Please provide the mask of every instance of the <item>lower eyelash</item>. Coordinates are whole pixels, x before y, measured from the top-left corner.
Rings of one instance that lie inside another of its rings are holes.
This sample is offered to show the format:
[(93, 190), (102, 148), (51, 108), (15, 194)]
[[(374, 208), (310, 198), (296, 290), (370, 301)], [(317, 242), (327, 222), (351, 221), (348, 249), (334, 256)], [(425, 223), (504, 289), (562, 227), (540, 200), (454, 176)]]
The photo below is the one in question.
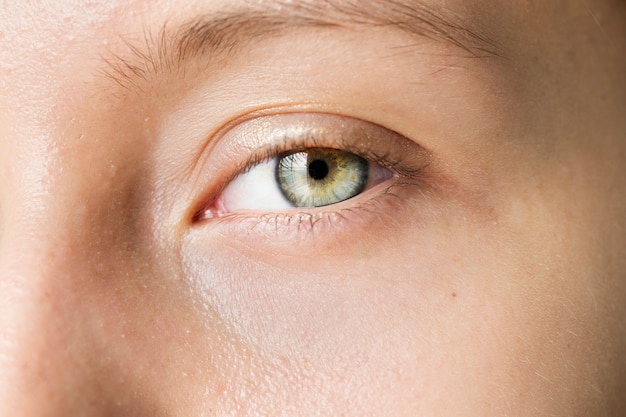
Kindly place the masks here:
[(229, 237), (238, 236), (241, 241), (246, 241), (248, 236), (253, 235), (257, 243), (259, 235), (266, 241), (278, 244), (283, 243), (294, 247), (301, 243), (306, 243), (321, 237), (325, 239), (327, 244), (338, 241), (343, 237), (347, 239), (354, 239), (354, 234), (350, 230), (369, 230), (378, 223), (384, 224), (386, 228), (399, 221), (398, 216), (406, 202), (408, 187), (420, 187), (419, 182), (395, 179), (392, 184), (381, 184), (381, 190), (372, 189), (376, 194), (357, 199), (353, 202), (339, 203), (337, 209), (333, 210), (326, 208), (303, 210), (294, 210), (272, 213), (247, 213), (243, 212), (228, 214), (218, 218), (211, 219), (207, 222)]

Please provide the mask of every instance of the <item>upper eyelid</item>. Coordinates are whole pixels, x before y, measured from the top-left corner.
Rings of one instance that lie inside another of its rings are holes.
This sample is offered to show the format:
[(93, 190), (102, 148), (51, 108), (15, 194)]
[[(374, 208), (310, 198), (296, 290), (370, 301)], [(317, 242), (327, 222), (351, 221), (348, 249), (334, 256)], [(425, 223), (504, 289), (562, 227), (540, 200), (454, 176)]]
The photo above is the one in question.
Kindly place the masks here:
[(329, 142), (323, 142), (311, 137), (312, 138), (300, 138), (290, 143), (286, 140), (279, 144), (271, 144), (262, 148), (257, 150), (246, 162), (239, 171), (241, 173), (249, 170), (258, 164), (264, 161), (282, 156), (281, 154), (308, 150), (314, 148), (327, 148), (341, 150), (354, 153), (368, 160), (375, 160), (386, 168), (395, 169), (400, 162), (394, 163), (388, 160), (387, 156), (375, 152), (370, 148), (366, 146), (355, 146), (349, 142), (344, 140), (336, 140)]
[(214, 13), (196, 18), (173, 28), (166, 23), (155, 36), (146, 27), (142, 45), (126, 39), (127, 52), (104, 58), (107, 65), (101, 72), (125, 89), (138, 89), (140, 80), (147, 80), (165, 70), (176, 72), (189, 61), (198, 56), (207, 57), (210, 66), (219, 57), (227, 57), (250, 46), (252, 42), (274, 36), (289, 30), (307, 27), (344, 28), (361, 25), (392, 28), (422, 39), (443, 42), (474, 57), (503, 57), (503, 50), (485, 35), (471, 29), (448, 11), (440, 10), (415, 2), (410, 4), (399, 0), (383, 0), (376, 2), (349, 3), (342, 0), (327, 0), (317, 3), (298, 3), (275, 1), (263, 7), (250, 7)]
[(262, 161), (274, 157), (283, 152), (302, 150), (313, 148), (332, 148), (355, 153), (367, 159), (375, 160), (384, 166), (406, 176), (413, 176), (417, 171), (421, 172), (425, 166), (432, 164), (432, 153), (413, 141), (387, 128), (365, 121), (339, 115), (313, 112), (315, 113), (290, 113), (262, 116), (244, 121), (244, 124), (249, 122), (256, 123), (263, 120), (279, 117), (279, 118), (305, 116), (311, 116), (315, 118), (322, 118), (346, 120), (347, 124), (354, 123), (360, 123), (377, 130), (378, 135), (384, 134), (396, 136), (401, 140), (410, 142), (415, 152), (407, 153), (400, 156), (408, 158), (410, 155), (424, 163), (412, 171), (400, 168), (403, 164), (403, 160), (391, 161), (399, 157), (390, 158), (392, 146), (398, 145), (390, 143), (388, 148), (384, 152), (380, 146), (375, 146), (378, 138), (369, 136), (365, 142), (355, 143), (354, 138), (364, 134), (353, 129), (343, 127), (340, 135), (335, 137), (325, 134), (323, 139), (319, 139), (319, 134), (313, 133), (313, 129), (305, 130), (300, 134), (292, 134), (284, 133), (281, 139), (268, 142), (255, 150), (243, 164), (238, 167), (237, 172), (244, 172)]

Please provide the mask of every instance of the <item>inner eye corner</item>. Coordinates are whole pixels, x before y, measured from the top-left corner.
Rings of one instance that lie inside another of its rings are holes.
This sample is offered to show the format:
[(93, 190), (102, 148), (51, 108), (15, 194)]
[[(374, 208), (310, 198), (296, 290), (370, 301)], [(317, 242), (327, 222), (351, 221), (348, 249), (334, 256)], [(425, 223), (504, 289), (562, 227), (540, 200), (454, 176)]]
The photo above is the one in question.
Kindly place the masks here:
[(207, 214), (210, 208), (213, 203), (209, 202), (208, 204), (204, 204), (199, 207), (201, 208), (196, 208), (190, 211), (190, 216), (188, 216), (190, 225), (193, 226), (203, 222), (208, 219)]

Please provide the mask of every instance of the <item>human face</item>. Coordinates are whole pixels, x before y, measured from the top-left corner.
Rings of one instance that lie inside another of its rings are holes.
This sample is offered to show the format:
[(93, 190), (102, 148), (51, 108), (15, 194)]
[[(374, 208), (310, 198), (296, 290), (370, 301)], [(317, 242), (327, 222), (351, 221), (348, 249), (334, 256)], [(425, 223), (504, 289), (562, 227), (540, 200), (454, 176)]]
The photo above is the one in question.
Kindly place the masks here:
[[(626, 84), (626, 3), (618, 1), (426, 0), (351, 1), (111, 0), (2, 3), (0, 25), (0, 416), (313, 416), (619, 416), (626, 407)], [(283, 196), (293, 191), (295, 203)]]

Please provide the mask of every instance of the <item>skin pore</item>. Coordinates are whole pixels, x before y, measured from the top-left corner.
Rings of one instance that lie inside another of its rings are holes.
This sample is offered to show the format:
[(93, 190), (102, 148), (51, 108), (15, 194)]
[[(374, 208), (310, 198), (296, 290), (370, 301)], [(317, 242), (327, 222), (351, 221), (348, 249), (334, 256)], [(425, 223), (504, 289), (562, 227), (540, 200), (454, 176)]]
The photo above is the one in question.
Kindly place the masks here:
[[(558, 416), (622, 416), (626, 407), (626, 86), (626, 3), (615, 0), (564, 0), (541, 2), (480, 0), (300, 1), (163, 0), (91, 1), (64, 0), (0, 4), (0, 416)], [(285, 207), (272, 170), (253, 169), (290, 152), (313, 148), (336, 149), (361, 156), (379, 176), (357, 195), (322, 207)]]

